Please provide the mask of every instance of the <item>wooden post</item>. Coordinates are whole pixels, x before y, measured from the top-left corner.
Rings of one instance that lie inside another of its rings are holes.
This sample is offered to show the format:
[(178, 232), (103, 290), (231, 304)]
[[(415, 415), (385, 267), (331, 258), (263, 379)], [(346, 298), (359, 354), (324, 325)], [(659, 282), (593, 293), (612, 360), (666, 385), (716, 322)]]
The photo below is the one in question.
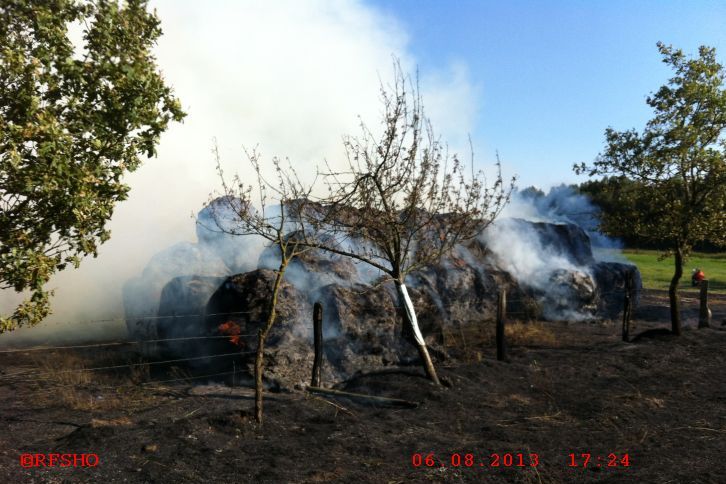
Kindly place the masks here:
[(505, 325), (506, 311), (506, 289), (501, 288), (498, 296), (497, 309), (496, 332), (497, 360), (502, 361), (506, 361)]
[(631, 322), (631, 298), (633, 281), (632, 280), (632, 274), (628, 273), (625, 279), (624, 296), (623, 323), (622, 321), (622, 341), (629, 342), (629, 337)]
[(312, 380), (311, 385), (314, 387), (320, 387), (321, 383), (322, 349), (323, 344), (322, 335), (322, 306), (320, 302), (316, 302), (314, 305), (313, 317), (314, 335), (314, 360), (312, 374)]
[(700, 281), (700, 300), (699, 319), (699, 323), (698, 325), (699, 329), (704, 328), (708, 328), (710, 324), (711, 315), (708, 306), (708, 280), (704, 280)]

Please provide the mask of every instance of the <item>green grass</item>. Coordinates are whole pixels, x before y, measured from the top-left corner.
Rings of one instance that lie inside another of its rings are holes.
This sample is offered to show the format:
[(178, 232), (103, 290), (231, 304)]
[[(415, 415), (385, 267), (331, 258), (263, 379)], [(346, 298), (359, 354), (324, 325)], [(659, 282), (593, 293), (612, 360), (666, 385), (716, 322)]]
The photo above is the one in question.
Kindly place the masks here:
[[(668, 289), (674, 270), (674, 256), (658, 261), (661, 252), (652, 250), (627, 249), (623, 251), (626, 258), (638, 267), (641, 273), (644, 288), (653, 289)], [(726, 253), (692, 253), (684, 265), (684, 273), (679, 286), (682, 290), (695, 291), (699, 289), (691, 287), (691, 273), (694, 268), (699, 267), (705, 272), (706, 277), (709, 281), (709, 292), (726, 293)]]

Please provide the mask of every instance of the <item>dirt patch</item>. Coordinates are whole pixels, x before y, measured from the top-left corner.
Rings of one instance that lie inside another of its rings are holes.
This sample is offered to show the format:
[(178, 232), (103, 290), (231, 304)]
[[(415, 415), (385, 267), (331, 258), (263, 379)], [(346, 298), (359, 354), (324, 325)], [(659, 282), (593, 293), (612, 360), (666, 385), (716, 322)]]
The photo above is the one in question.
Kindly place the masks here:
[[(449, 387), (433, 387), (415, 365), (362, 374), (335, 386), (340, 390), (398, 398), (420, 403), (416, 409), (393, 408), (350, 399), (299, 392), (268, 394), (264, 426), (259, 427), (251, 416), (252, 392), (227, 379), (199, 378), (194, 369), (142, 368), (136, 377), (112, 369), (62, 382), (62, 365), (86, 368), (138, 359), (126, 348), (71, 352), (72, 357), (24, 353), (0, 354), (0, 482), (387, 482), (613, 482), (726, 482), (723, 455), (726, 391), (723, 362), (726, 334), (720, 323), (726, 316), (726, 297), (713, 297), (714, 328), (696, 330), (697, 307), (684, 302), (684, 335), (643, 338), (637, 343), (622, 343), (619, 321), (595, 323), (543, 323), (511, 329), (510, 363), (497, 362), (490, 338), (452, 334), (448, 359), (437, 364)], [(100, 458), (97, 467), (22, 468), (19, 459), (23, 453), (95, 453)], [(642, 296), (634, 333), (669, 327), (668, 319), (659, 316), (666, 294), (646, 291)], [(62, 396), (61, 388), (69, 388), (97, 404), (84, 406)], [(143, 379), (178, 381), (148, 385), (138, 383)], [(44, 359), (57, 362), (54, 369), (42, 365)], [(579, 467), (569, 467), (572, 453)], [(591, 454), (586, 468), (582, 454)]]

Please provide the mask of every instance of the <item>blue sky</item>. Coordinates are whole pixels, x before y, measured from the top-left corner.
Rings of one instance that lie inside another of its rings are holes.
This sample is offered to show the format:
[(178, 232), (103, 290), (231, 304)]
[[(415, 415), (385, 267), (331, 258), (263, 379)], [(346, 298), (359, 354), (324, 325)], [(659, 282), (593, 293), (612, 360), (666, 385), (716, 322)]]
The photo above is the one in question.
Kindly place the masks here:
[(517, 172), (521, 186), (533, 184), (544, 187), (562, 182), (583, 181), (570, 170), (573, 163), (593, 160), (602, 148), (605, 128), (612, 125), (615, 129), (641, 128), (651, 115), (644, 98), (667, 81), (672, 72), (661, 61), (655, 42), (662, 41), (694, 55), (702, 44), (715, 47), (722, 63), (726, 62), (726, 1), (503, 1), (369, 0), (370, 4), (397, 21), (408, 36), (408, 48), (418, 63), (423, 84), (428, 72), (445, 70), (447, 65), (464, 66), (475, 93), (471, 100), (475, 113), (471, 129), (479, 163), (490, 164), (497, 149), (509, 172)]

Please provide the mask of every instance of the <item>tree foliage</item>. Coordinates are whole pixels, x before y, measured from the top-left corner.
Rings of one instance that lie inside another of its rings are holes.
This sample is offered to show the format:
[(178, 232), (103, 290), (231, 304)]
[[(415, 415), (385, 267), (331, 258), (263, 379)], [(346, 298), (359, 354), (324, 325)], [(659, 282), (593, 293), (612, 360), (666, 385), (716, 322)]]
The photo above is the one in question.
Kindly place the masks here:
[[(622, 240), (627, 247), (667, 251), (671, 249), (672, 245), (663, 240), (650, 238), (642, 238), (631, 231), (620, 222), (624, 220), (628, 220), (643, 213), (647, 213), (649, 209), (644, 203), (643, 197), (638, 197), (631, 194), (633, 192), (643, 190), (643, 182), (622, 176), (611, 176), (598, 179), (588, 180), (574, 187), (577, 192), (588, 196), (598, 209), (598, 213), (601, 217), (599, 229), (608, 236)], [(709, 238), (702, 241), (695, 241), (693, 250), (712, 252), (722, 250), (726, 245), (722, 240), (720, 247), (718, 242)]]
[(642, 198), (634, 195), (643, 188), (641, 182), (622, 176), (611, 176), (600, 179), (589, 180), (575, 187), (575, 190), (579, 193), (587, 195), (599, 210), (596, 215), (600, 218), (599, 230), (609, 236), (620, 239), (629, 247), (649, 248), (659, 246), (663, 241), (646, 240), (641, 238), (630, 229), (622, 224), (621, 220), (630, 220), (642, 213), (646, 213), (649, 209)]
[[(180, 121), (184, 115), (179, 103), (163, 80), (151, 51), (161, 32), (159, 19), (147, 10), (146, 0), (128, 0), (122, 4), (108, 0), (93, 1), (59, 0), (36, 2), (25, 0), (0, 0), (0, 285), (18, 291), (30, 290), (30, 296), (9, 316), (0, 319), (0, 332), (38, 322), (49, 313), (49, 293), (43, 289), (53, 273), (71, 264), (77, 267), (84, 255), (96, 255), (98, 246), (110, 237), (106, 224), (116, 203), (127, 198), (129, 187), (123, 183), (123, 175), (139, 166), (143, 157), (153, 157), (160, 136), (167, 128), (170, 121)], [(75, 46), (69, 36), (69, 24), (83, 25), (83, 46)]]
[(619, 183), (607, 183), (604, 189), (613, 191), (611, 199), (620, 199), (629, 210), (605, 211), (605, 223), (630, 232), (645, 241), (659, 241), (667, 244), (675, 259), (675, 270), (670, 289), (673, 333), (680, 334), (680, 316), (678, 308), (677, 285), (683, 271), (683, 263), (694, 243), (705, 240), (718, 244), (726, 243), (726, 140), (723, 135), (726, 124), (726, 90), (724, 86), (725, 69), (717, 62), (715, 49), (701, 46), (697, 57), (689, 58), (680, 50), (657, 43), (664, 62), (674, 70), (674, 76), (656, 92), (646, 99), (655, 114), (642, 131), (631, 130), (620, 132), (608, 127), (605, 133), (605, 150), (590, 167), (584, 164), (574, 167), (577, 173), (618, 177)]

